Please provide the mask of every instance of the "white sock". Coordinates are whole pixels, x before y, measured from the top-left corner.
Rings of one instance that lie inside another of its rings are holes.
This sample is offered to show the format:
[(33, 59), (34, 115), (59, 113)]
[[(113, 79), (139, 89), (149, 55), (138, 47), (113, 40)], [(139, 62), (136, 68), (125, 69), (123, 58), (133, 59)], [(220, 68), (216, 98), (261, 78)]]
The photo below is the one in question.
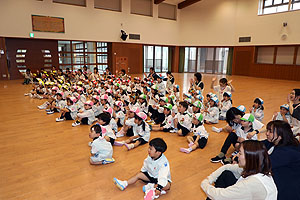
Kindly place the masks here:
[(219, 128), (220, 132), (224, 129), (223, 128)]
[(192, 149), (190, 146), (188, 149), (191, 153)]

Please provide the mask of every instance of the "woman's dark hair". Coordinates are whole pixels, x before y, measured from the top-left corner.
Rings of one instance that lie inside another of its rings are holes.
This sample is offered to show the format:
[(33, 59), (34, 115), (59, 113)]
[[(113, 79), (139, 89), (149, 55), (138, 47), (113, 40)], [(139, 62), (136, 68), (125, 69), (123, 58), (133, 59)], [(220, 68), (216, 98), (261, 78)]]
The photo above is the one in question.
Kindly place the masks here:
[(196, 77), (198, 83), (201, 82), (202, 78), (202, 77), (201, 73), (198, 72), (193, 75)]
[(149, 146), (151, 146), (155, 148), (157, 152), (158, 151), (162, 153), (164, 153), (167, 149), (167, 145), (163, 139), (161, 138), (155, 138), (153, 139), (149, 142)]
[(96, 125), (91, 126), (90, 130), (94, 130), (95, 132), (96, 133), (102, 135), (102, 130), (99, 124), (94, 124)]
[(269, 122), (267, 125), (267, 130), (273, 133), (273, 138), (276, 133), (277, 137), (279, 137), (280, 135), (281, 139), (277, 145), (278, 146), (297, 146), (299, 145), (299, 141), (294, 137), (291, 127), (287, 122), (280, 120), (276, 120)]
[(98, 72), (98, 68), (96, 67), (94, 67), (94, 71), (95, 69), (97, 74)]
[(105, 112), (101, 113), (98, 117), (98, 119), (103, 121), (106, 123), (103, 125), (108, 125), (110, 123), (111, 117), (109, 113)]
[(232, 125), (237, 124), (232, 120), (234, 120), (236, 115), (240, 115), (242, 118), (245, 113), (241, 111), (235, 107), (233, 107), (229, 109), (226, 113), (226, 122), (227, 122), (229, 126), (234, 126)]
[(263, 110), (264, 110), (264, 108), (260, 99), (258, 98), (257, 98), (254, 100), (255, 101), (253, 102), (258, 104), (260, 109)]
[(296, 97), (300, 96), (300, 89), (293, 89), (295, 92), (295, 97)]
[(241, 143), (241, 147), (243, 147), (245, 156), (245, 164), (244, 169), (241, 175), (242, 175), (243, 178), (260, 173), (264, 174), (265, 175), (271, 175), (271, 163), (265, 146), (262, 142), (254, 140), (246, 140)]
[(226, 78), (222, 78), (218, 81), (223, 84), (228, 85), (228, 82)]

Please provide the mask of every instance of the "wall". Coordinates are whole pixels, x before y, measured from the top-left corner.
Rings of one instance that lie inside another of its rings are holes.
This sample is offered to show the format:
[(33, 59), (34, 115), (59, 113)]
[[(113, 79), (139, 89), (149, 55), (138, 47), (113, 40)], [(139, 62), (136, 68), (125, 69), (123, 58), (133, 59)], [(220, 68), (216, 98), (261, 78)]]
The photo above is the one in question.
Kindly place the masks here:
[[(169, 44), (167, 45), (177, 44), (179, 28), (178, 26), (179, 22), (174, 20), (158, 19), (158, 5), (153, 5), (153, 17), (150, 17), (130, 14), (130, 0), (122, 0), (122, 6), (123, 12), (118, 12), (99, 9), (94, 9), (94, 0), (87, 0), (87, 7), (76, 6), (54, 3), (50, 0), (39, 1), (33, 0), (0, 0), (0, 16), (2, 20), (0, 22), (0, 36), (28, 38), (31, 31), (32, 33), (31, 14), (38, 15), (61, 17), (65, 19), (65, 33), (51, 33), (35, 32), (35, 38), (62, 39), (84, 40), (97, 41), (120, 42), (120, 30), (123, 29), (128, 33), (141, 34), (141, 41), (132, 40), (128, 40), (132, 43), (159, 44)], [(180, 11), (176, 14), (180, 19)], [(121, 27), (121, 23), (123, 24), (123, 28)]]
[[(300, 44), (300, 28), (299, 24), (300, 16), (300, 10), (296, 11), (264, 15), (258, 15), (258, 5), (259, 0), (203, 0), (195, 4), (182, 10), (181, 12), (180, 29), (180, 45), (207, 46), (237, 46), (260, 45), (273, 45), (296, 44)], [(251, 43), (239, 43), (238, 38), (242, 36), (251, 36)], [(281, 35), (285, 32), (288, 36), (286, 40), (282, 40)], [(283, 22), (288, 22), (288, 27), (284, 30), (282, 26)]]
[(0, 80), (8, 80), (9, 78), (8, 74), (7, 61), (6, 56), (7, 56), (6, 52), (5, 39), (6, 38), (0, 37), (0, 48), (1, 52), (3, 49), (4, 53), (5, 54), (0, 54)]
[(242, 47), (235, 47), (234, 50), (233, 61), (232, 74), (235, 75), (240, 75), (258, 77), (264, 78), (279, 79), (293, 80), (300, 81), (300, 66), (294, 65), (267, 64), (257, 64), (255, 61), (255, 47), (249, 46), (244, 46)]

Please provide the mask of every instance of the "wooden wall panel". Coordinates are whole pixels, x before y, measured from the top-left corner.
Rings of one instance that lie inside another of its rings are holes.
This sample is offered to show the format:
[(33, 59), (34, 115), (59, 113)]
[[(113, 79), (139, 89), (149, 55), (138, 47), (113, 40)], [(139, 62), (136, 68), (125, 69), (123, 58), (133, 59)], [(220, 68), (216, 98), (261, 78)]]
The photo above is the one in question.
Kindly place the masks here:
[(8, 80), (9, 78), (8, 73), (7, 62), (7, 58), (5, 43), (5, 38), (1, 37), (0, 38), (0, 51), (4, 52), (4, 54), (1, 54), (1, 52), (0, 53), (0, 80)]
[(172, 64), (171, 71), (174, 73), (178, 73), (179, 71), (179, 46), (174, 46), (176, 47), (170, 47), (173, 48), (173, 52), (172, 57), (173, 55), (172, 60)]
[(119, 43), (112, 43), (112, 71), (114, 74), (117, 68), (116, 57), (127, 57), (128, 59), (128, 69), (125, 69), (127, 74), (136, 74), (143, 73), (143, 45), (141, 44), (137, 44)]
[(19, 71), (17, 68), (16, 58), (16, 54), (18, 49), (25, 49), (27, 50), (25, 60), (26, 69), (27, 68), (31, 69), (32, 73), (42, 68), (44, 68), (44, 59), (43, 55), (42, 50), (50, 50), (51, 54), (52, 64), (52, 66), (56, 66), (57, 69), (58, 67), (58, 44), (57, 40), (34, 39), (9, 38), (6, 38), (5, 40), (7, 49), (8, 69), (10, 74), (10, 78), (13, 79), (18, 79), (23, 78), (23, 76)]
[(299, 81), (300, 79), (300, 66), (295, 65), (269, 64), (259, 64), (255, 63), (255, 47), (234, 47), (234, 50), (232, 75), (242, 75), (256, 77), (276, 79), (294, 80)]

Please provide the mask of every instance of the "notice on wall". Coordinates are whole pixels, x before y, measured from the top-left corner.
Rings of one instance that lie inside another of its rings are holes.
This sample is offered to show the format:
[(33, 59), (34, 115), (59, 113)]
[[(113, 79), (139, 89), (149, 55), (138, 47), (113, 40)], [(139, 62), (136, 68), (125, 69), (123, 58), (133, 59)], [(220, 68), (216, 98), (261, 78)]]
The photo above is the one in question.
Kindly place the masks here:
[(65, 33), (64, 22), (64, 18), (54, 17), (46, 16), (32, 15), (32, 30), (35, 31), (46, 32)]

